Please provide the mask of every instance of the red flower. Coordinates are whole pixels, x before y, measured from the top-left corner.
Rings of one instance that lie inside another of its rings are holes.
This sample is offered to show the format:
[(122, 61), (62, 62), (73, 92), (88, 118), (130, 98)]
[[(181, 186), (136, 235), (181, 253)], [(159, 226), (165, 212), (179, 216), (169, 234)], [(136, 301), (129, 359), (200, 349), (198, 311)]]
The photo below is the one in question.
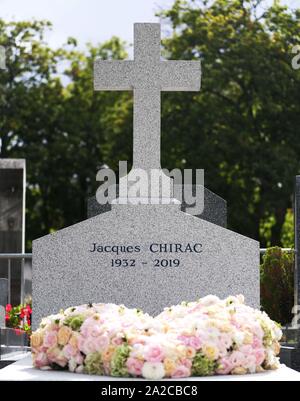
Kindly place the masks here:
[(10, 320), (10, 317), (7, 313), (5, 316), (5, 320), (7, 321)]
[(12, 305), (11, 304), (7, 304), (5, 310), (6, 308), (6, 312), (10, 312), (12, 309)]
[(30, 305), (27, 305), (25, 308), (27, 314), (30, 315), (32, 313), (32, 309), (31, 309)]

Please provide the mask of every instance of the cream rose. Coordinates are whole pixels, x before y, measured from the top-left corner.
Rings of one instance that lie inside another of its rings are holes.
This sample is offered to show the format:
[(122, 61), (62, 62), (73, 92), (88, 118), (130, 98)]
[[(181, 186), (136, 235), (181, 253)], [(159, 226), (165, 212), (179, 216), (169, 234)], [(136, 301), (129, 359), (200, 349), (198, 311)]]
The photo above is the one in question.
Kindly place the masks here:
[(43, 341), (43, 336), (38, 332), (36, 332), (32, 334), (31, 339), (31, 346), (35, 348), (36, 348), (42, 345)]
[(58, 340), (58, 344), (62, 345), (66, 345), (71, 337), (72, 331), (69, 327), (65, 326), (62, 326), (59, 330), (57, 336)]

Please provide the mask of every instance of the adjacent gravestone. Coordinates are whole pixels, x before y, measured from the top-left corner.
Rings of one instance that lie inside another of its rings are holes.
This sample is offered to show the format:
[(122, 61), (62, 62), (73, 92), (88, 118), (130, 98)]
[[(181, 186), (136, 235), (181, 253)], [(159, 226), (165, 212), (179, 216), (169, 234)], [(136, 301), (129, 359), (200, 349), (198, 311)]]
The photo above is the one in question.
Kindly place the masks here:
[[(0, 159), (0, 253), (24, 253), (25, 235), (25, 192), (26, 186), (25, 182), (26, 174), (26, 162), (22, 159)], [(17, 260), (11, 260), (11, 288), (9, 288), (10, 294), (10, 302), (14, 304), (20, 303), (21, 269), (21, 261)], [(8, 277), (8, 265), (7, 260), (0, 260), (0, 277)]]
[[(195, 217), (197, 217), (207, 221), (226, 228), (227, 226), (227, 204), (225, 200), (208, 189), (204, 187), (204, 211), (200, 214), (195, 214)], [(95, 196), (88, 198), (87, 205), (87, 217), (90, 218), (110, 211), (113, 199), (110, 199), (108, 203), (104, 204), (99, 204), (97, 201)], [(190, 206), (186, 202), (182, 195), (181, 211), (186, 212)], [(195, 196), (196, 187), (194, 184), (192, 190), (192, 195)], [(117, 196), (119, 196), (119, 189), (117, 185), (116, 192)]]
[[(300, 305), (300, 178), (298, 174), (295, 178), (295, 184), (294, 207), (294, 218), (295, 240), (295, 262), (294, 283), (294, 291), (295, 305), (299, 305)], [(299, 306), (297, 311), (294, 312), (300, 312), (300, 306)]]
[[(259, 306), (259, 246), (258, 242), (206, 221), (182, 212), (180, 203), (174, 201), (169, 204), (113, 204), (110, 212), (99, 215), (34, 241), (33, 246), (33, 290), (34, 328), (42, 317), (72, 305), (91, 302), (107, 302), (122, 303), (130, 307), (138, 307), (152, 314), (157, 314), (166, 306), (212, 294), (225, 297), (231, 294), (243, 293), (251, 306)], [(95, 61), (95, 89), (100, 90), (134, 90), (134, 125), (133, 168), (128, 176), (132, 176), (139, 169), (146, 171), (160, 168), (160, 92), (172, 90), (200, 90), (200, 63), (185, 61), (160, 61), (160, 24), (135, 24), (135, 61)]]
[(0, 278), (0, 328), (3, 327), (5, 327), (5, 306), (7, 305), (8, 301), (8, 280), (3, 278)]

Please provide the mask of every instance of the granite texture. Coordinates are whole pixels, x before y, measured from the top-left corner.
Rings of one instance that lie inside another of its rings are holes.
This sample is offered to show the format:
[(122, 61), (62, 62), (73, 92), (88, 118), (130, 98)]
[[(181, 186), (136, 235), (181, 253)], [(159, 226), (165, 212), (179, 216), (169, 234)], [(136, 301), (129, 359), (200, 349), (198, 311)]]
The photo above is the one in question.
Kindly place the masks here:
[[(223, 227), (227, 227), (227, 203), (224, 199), (217, 195), (213, 192), (206, 188), (204, 188), (204, 209), (202, 213), (194, 215), (197, 217)], [(109, 199), (109, 203), (103, 205), (98, 203), (95, 196), (88, 198), (87, 203), (87, 217), (90, 218), (109, 211), (111, 210), (111, 202), (114, 198)], [(183, 200), (181, 206), (181, 210), (184, 212), (188, 212), (189, 205), (187, 205), (182, 196)], [(192, 192), (193, 196), (195, 196), (196, 187), (197, 186), (193, 185)], [(119, 188), (117, 185), (116, 190), (116, 195), (119, 196)], [(183, 186), (182, 189), (183, 192)]]
[[(215, 294), (221, 297), (241, 293), (245, 295), (247, 303), (254, 307), (259, 307), (259, 243), (255, 241), (221, 227), (179, 211), (180, 205), (114, 205), (109, 213), (105, 213), (34, 241), (33, 246), (33, 324), (35, 328), (42, 317), (70, 306), (91, 302), (122, 303), (129, 307), (138, 307), (152, 314), (157, 314), (165, 307), (186, 300), (194, 300), (209, 294)], [(151, 243), (160, 244), (202, 244), (201, 253), (150, 253), (149, 248)], [(117, 254), (112, 252), (102, 253), (90, 251), (94, 249), (94, 243), (109, 246), (141, 246), (140, 253), (121, 252)], [(180, 267), (154, 267), (154, 259), (180, 260)], [(112, 267), (112, 260), (118, 259), (136, 260), (136, 266), (126, 267)]]
[(5, 278), (0, 278), (0, 305), (6, 306), (6, 305), (8, 302), (8, 280)]
[(147, 170), (160, 168), (160, 131), (161, 109), (161, 91), (200, 91), (201, 74), (200, 61), (161, 61), (161, 54), (160, 24), (150, 23), (136, 23), (134, 27), (134, 60), (126, 61), (112, 61), (96, 59), (94, 67), (94, 90), (125, 90), (134, 92), (134, 123), (133, 146), (133, 169), (142, 169)]
[(0, 328), (5, 327), (6, 322), (5, 321), (5, 307), (1, 305), (0, 306)]

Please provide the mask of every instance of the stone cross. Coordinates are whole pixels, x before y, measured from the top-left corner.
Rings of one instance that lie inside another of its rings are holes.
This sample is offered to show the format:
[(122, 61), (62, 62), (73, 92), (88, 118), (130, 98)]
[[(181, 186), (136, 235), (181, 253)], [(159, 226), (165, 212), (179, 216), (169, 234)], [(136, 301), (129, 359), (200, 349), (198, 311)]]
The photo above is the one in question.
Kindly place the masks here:
[(126, 61), (111, 61), (96, 59), (94, 67), (94, 90), (134, 91), (134, 99), (133, 169), (143, 169), (147, 171), (151, 169), (160, 169), (161, 165), (160, 158), (160, 131), (161, 109), (161, 91), (200, 91), (200, 61), (161, 61), (161, 54), (160, 23), (135, 23), (134, 28), (134, 60)]

